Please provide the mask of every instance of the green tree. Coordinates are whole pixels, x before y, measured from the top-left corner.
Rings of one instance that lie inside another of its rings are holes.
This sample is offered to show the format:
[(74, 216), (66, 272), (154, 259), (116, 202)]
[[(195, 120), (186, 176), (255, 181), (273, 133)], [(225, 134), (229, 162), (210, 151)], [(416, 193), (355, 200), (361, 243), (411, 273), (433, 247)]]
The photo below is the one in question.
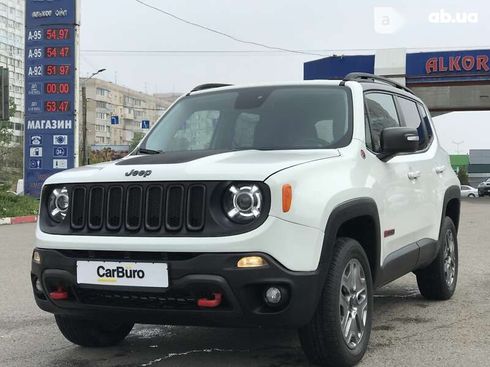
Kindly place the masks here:
[(465, 167), (463, 166), (461, 167), (459, 167), (458, 173), (458, 177), (462, 185), (469, 185), (468, 175)]
[(129, 150), (130, 152), (133, 151), (145, 135), (144, 133), (140, 132), (135, 132), (133, 136), (133, 138), (130, 142), (129, 146)]
[(10, 98), (9, 103), (9, 120), (0, 120), (0, 181), (11, 185), (18, 179), (22, 177), (23, 150), (21, 144), (15, 144), (12, 139), (13, 135), (12, 125), (10, 119), (15, 115), (17, 108), (13, 98)]
[(17, 108), (13, 98), (9, 98), (9, 119), (5, 120), (0, 120), (0, 146), (5, 147), (3, 146), (8, 146), (11, 144), (13, 135), (11, 125), (10, 118), (14, 116)]
[(12, 138), (13, 134), (12, 133), (10, 121), (6, 120), (1, 120), (0, 123), (0, 149), (2, 149), (2, 154), (4, 153), (4, 149), (3, 148), (9, 145), (10, 145)]

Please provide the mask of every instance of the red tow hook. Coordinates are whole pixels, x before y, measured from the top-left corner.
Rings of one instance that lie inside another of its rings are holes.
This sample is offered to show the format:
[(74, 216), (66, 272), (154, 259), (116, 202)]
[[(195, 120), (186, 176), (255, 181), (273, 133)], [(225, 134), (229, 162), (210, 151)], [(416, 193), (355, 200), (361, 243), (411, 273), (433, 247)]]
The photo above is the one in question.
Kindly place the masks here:
[(61, 287), (57, 287), (59, 288), (55, 291), (49, 293), (49, 297), (54, 300), (67, 300), (69, 297), (68, 292), (64, 289)]
[(202, 298), (198, 299), (197, 304), (199, 307), (208, 308), (215, 308), (219, 306), (221, 304), (222, 300), (222, 294), (217, 292), (213, 294), (213, 299)]

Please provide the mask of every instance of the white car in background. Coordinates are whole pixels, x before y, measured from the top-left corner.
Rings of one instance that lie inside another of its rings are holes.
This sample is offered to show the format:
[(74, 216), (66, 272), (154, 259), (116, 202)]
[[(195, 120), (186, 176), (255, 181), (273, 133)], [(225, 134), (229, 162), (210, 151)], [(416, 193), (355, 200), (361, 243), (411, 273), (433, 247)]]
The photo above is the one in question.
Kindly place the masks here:
[(478, 197), (478, 191), (476, 188), (466, 185), (461, 185), (461, 197), (467, 197), (471, 198)]

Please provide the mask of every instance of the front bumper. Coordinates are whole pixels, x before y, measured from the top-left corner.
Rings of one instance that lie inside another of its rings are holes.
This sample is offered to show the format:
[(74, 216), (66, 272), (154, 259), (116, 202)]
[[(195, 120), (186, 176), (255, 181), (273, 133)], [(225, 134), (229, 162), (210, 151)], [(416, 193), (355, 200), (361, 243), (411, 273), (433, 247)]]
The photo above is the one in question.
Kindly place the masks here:
[[(318, 271), (306, 272), (294, 272), (286, 269), (270, 256), (260, 253), (167, 253), (88, 251), (37, 249), (41, 256), (41, 265), (33, 262), (31, 277), (35, 300), (40, 308), (51, 313), (72, 315), (91, 319), (118, 318), (143, 323), (220, 326), (273, 326), (298, 327), (307, 323), (313, 315), (321, 293), (322, 277)], [(76, 260), (159, 261), (168, 263), (169, 275), (169, 289), (89, 285), (78, 285), (76, 278)], [(279, 307), (268, 306), (264, 300), (265, 289), (270, 285), (278, 286), (287, 291), (287, 301)], [(259, 268), (236, 268), (239, 257), (259, 255), (266, 259), (269, 265)], [(223, 294), (223, 302), (216, 308), (202, 308), (197, 305), (197, 299), (217, 292)], [(61, 286), (67, 290), (69, 296), (68, 300), (52, 300), (48, 294)], [(43, 292), (37, 291), (35, 285), (37, 278), (41, 281)]]
[(314, 271), (318, 267), (323, 246), (324, 232), (314, 228), (291, 222), (269, 215), (265, 222), (254, 230), (240, 234), (227, 236), (205, 237), (153, 237), (119, 236), (60, 235), (49, 234), (41, 231), (38, 225), (36, 232), (36, 247), (50, 249), (108, 251), (129, 251), (158, 252), (163, 251), (185, 253), (235, 253), (256, 252), (268, 254), (275, 259), (286, 268), (293, 271)]

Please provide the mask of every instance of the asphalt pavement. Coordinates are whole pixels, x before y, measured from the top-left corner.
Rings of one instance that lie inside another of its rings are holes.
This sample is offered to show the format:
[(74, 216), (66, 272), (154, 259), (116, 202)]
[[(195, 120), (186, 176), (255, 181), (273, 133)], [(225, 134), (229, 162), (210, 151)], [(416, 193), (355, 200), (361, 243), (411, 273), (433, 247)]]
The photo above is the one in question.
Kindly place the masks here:
[[(31, 253), (34, 243), (34, 224), (0, 226), (0, 366), (18, 367), (43, 366), (198, 366), (202, 367), (245, 366), (277, 367), (282, 366), (308, 366), (295, 332), (281, 329), (238, 329), (137, 325), (125, 341), (118, 346), (104, 349), (79, 348), (65, 340), (57, 329), (53, 316), (38, 309), (33, 300), (29, 278)], [(463, 201), (459, 240), (460, 269), (457, 289), (453, 299), (443, 302), (426, 301), (419, 293), (414, 275), (410, 274), (376, 291), (373, 329), (368, 351), (360, 365), (369, 366), (490, 366), (490, 200), (479, 198)]]

